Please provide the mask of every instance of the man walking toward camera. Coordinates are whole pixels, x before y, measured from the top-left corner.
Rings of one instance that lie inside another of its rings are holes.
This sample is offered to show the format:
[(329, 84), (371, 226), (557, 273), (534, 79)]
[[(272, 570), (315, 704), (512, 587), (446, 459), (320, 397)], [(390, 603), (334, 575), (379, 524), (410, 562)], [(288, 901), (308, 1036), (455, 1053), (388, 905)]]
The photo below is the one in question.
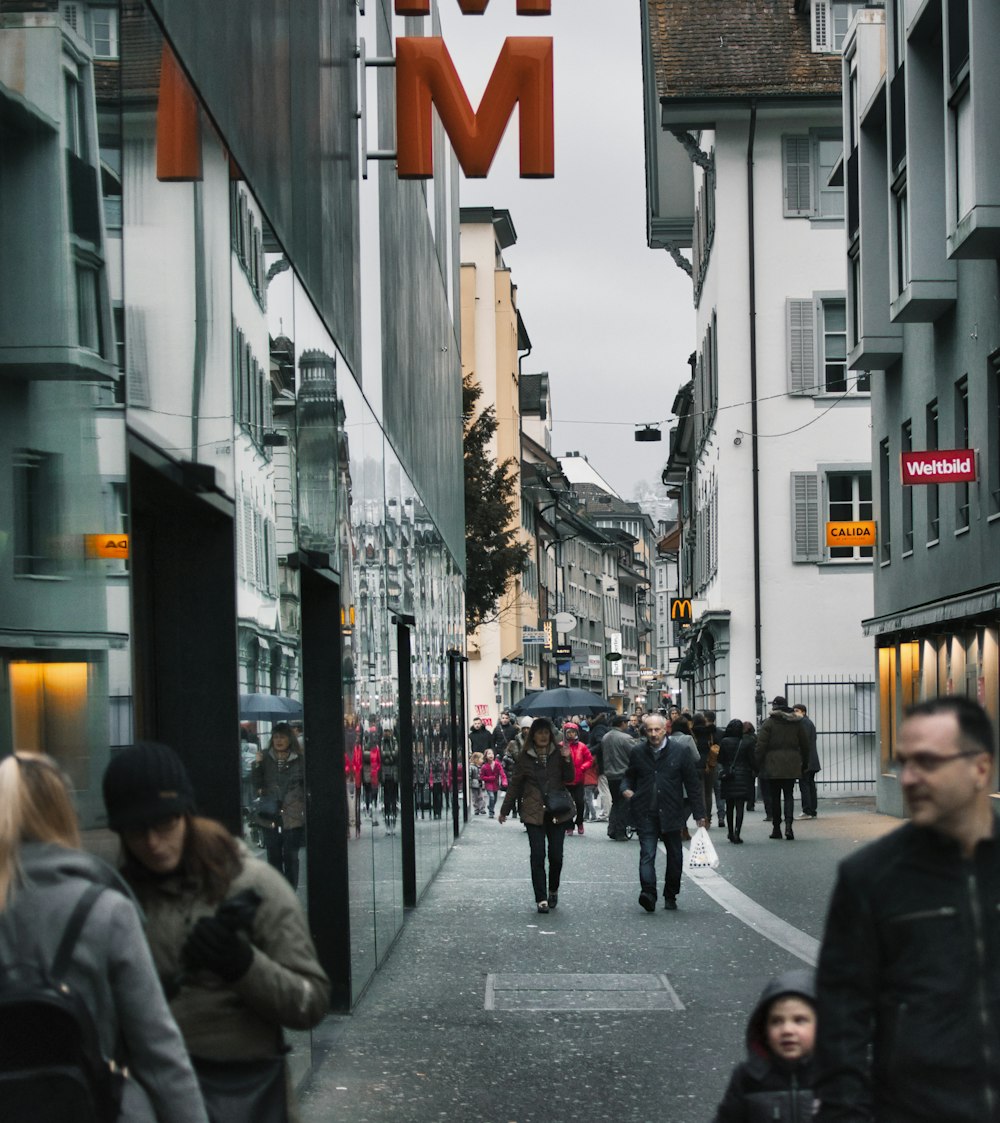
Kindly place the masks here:
[(622, 797), (629, 801), (629, 809), (640, 840), (640, 905), (648, 912), (655, 911), (657, 892), (655, 863), (658, 841), (663, 840), (667, 857), (664, 887), (664, 909), (677, 909), (676, 899), (680, 889), (683, 860), (681, 833), (688, 815), (684, 800), (686, 795), (699, 826), (705, 826), (705, 812), (702, 788), (692, 755), (688, 747), (667, 737), (667, 723), (664, 717), (656, 713), (645, 716), (646, 742), (633, 749), (622, 785)]
[(842, 862), (829, 908), (818, 967), (819, 1023), (816, 1092), (821, 1104), (818, 1118), (826, 1123), (924, 1123), (989, 1123), (1000, 1119), (1000, 970), (1000, 841), (992, 792), (994, 732), (988, 715), (975, 701), (954, 695), (912, 706), (900, 728), (894, 763), (911, 821)]

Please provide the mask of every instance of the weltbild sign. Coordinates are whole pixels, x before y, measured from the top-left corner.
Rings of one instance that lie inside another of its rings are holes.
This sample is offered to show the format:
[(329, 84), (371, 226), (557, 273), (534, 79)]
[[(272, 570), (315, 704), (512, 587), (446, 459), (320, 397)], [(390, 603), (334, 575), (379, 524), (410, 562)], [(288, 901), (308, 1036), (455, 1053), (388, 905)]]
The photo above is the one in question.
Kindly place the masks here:
[(902, 485), (935, 484), (974, 482), (977, 478), (975, 449), (960, 449), (958, 450), (941, 450), (914, 452), (902, 452), (901, 458)]

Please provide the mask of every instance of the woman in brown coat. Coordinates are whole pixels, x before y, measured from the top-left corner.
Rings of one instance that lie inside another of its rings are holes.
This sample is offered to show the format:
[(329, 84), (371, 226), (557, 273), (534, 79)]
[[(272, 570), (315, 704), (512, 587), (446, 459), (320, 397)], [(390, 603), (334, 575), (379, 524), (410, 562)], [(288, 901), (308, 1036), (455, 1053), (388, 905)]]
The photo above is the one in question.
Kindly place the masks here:
[[(532, 723), (525, 741), (525, 747), (518, 757), (498, 818), (500, 824), (504, 823), (510, 810), (520, 801), (520, 815), (529, 835), (531, 876), (538, 912), (545, 913), (557, 906), (565, 836), (565, 824), (575, 815), (575, 807), (566, 787), (574, 781), (575, 772), (569, 745), (556, 743), (553, 727), (547, 718), (538, 718)], [(546, 884), (546, 843), (548, 852), (548, 879)], [(560, 800), (563, 805), (561, 809), (556, 805)], [(550, 806), (546, 806), (547, 795)]]

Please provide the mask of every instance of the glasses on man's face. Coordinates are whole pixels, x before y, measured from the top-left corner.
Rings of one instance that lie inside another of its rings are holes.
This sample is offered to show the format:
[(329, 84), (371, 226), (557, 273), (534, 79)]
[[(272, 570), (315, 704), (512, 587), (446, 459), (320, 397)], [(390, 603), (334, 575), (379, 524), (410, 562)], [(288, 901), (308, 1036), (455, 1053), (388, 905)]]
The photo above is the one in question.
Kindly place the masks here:
[(935, 773), (948, 763), (963, 758), (981, 755), (982, 749), (969, 749), (946, 755), (927, 752), (914, 752), (903, 756), (897, 755), (890, 765), (890, 771), (896, 775), (901, 775), (908, 767), (920, 775), (930, 775)]

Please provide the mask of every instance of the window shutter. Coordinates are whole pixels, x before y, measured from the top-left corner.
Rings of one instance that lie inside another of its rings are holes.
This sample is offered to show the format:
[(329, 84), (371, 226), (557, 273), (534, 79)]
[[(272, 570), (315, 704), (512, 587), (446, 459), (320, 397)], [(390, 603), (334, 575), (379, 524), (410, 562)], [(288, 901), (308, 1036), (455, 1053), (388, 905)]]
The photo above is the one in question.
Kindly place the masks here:
[(812, 148), (809, 135), (783, 136), (784, 212), (785, 217), (810, 216), (813, 212), (812, 189)]
[(824, 556), (820, 535), (820, 511), (819, 478), (818, 473), (791, 473), (792, 499), (792, 560), (796, 563), (807, 563), (823, 561)]
[(833, 50), (832, 41), (832, 17), (830, 0), (813, 0), (812, 41), (812, 51), (829, 51)]
[(149, 376), (148, 350), (144, 310), (130, 305), (125, 310), (126, 401), (128, 406), (139, 408), (149, 408), (151, 404)]
[(788, 366), (788, 393), (795, 395), (814, 395), (818, 392), (816, 372), (815, 311), (813, 299), (787, 299), (786, 304), (786, 327)]

